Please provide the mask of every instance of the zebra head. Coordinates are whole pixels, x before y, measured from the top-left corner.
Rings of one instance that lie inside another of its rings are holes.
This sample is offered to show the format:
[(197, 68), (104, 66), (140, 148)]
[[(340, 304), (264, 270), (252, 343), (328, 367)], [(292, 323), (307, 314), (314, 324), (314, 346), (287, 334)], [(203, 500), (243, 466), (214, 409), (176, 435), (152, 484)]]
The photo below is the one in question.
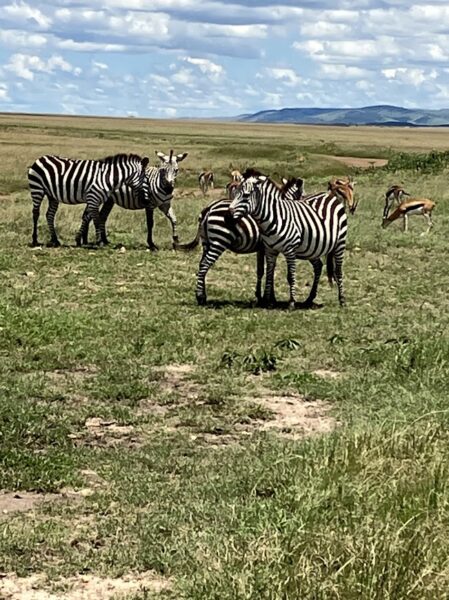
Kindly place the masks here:
[(159, 170), (162, 186), (168, 189), (173, 189), (179, 169), (178, 163), (185, 159), (188, 153), (184, 153), (176, 155), (173, 154), (173, 150), (170, 150), (170, 154), (166, 155), (162, 152), (156, 150), (156, 154), (161, 161), (161, 164)]
[(256, 208), (259, 197), (259, 191), (260, 187), (267, 179), (267, 177), (263, 175), (255, 175), (243, 179), (237, 188), (233, 199), (229, 207), (229, 210), (234, 220), (238, 220), (245, 216), (254, 212)]
[(283, 178), (281, 191), (284, 198), (290, 200), (300, 200), (304, 194), (304, 180), (301, 178), (291, 178), (289, 179)]

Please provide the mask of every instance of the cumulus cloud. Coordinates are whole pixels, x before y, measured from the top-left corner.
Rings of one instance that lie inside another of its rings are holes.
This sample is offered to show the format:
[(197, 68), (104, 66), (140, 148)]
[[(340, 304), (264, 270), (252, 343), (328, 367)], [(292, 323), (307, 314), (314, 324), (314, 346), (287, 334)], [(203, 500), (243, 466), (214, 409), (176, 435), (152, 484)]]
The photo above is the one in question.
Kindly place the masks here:
[(42, 60), (39, 56), (23, 54), (18, 53), (11, 56), (9, 63), (5, 65), (4, 69), (11, 72), (18, 77), (28, 80), (33, 80), (36, 73), (52, 73), (57, 70), (68, 72), (77, 75), (81, 75), (81, 69), (73, 67), (70, 63), (60, 56), (56, 55), (51, 56), (48, 60)]

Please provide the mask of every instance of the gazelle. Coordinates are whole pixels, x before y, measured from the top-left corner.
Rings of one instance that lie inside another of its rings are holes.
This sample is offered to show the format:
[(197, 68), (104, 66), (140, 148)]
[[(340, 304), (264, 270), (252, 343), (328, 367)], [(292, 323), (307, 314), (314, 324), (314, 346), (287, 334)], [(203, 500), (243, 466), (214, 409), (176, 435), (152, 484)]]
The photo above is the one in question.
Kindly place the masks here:
[(201, 172), (198, 178), (199, 184), (199, 186), (204, 196), (206, 195), (209, 189), (214, 189), (214, 175), (212, 171), (204, 171), (206, 172)]
[(411, 199), (401, 202), (397, 208), (387, 217), (383, 217), (382, 227), (385, 228), (391, 223), (397, 219), (403, 216), (403, 231), (407, 233), (408, 227), (408, 216), (415, 214), (423, 215), (428, 225), (428, 227), (425, 233), (429, 233), (433, 225), (431, 214), (436, 205), (432, 200), (425, 198), (411, 198)]
[(332, 191), (334, 195), (342, 201), (345, 207), (345, 210), (349, 210), (351, 214), (355, 213), (358, 203), (359, 202), (354, 200), (354, 186), (356, 182), (349, 177), (344, 178), (346, 179), (333, 178), (328, 184), (328, 191)]
[(387, 218), (390, 210), (394, 202), (399, 206), (402, 201), (402, 196), (410, 196), (410, 194), (405, 191), (402, 186), (398, 185), (392, 185), (387, 189), (385, 196), (385, 204), (383, 214), (383, 218)]
[(237, 189), (240, 183), (243, 179), (243, 177), (239, 170), (234, 170), (230, 172), (231, 176), (231, 180), (226, 186), (227, 197), (231, 200), (233, 199)]

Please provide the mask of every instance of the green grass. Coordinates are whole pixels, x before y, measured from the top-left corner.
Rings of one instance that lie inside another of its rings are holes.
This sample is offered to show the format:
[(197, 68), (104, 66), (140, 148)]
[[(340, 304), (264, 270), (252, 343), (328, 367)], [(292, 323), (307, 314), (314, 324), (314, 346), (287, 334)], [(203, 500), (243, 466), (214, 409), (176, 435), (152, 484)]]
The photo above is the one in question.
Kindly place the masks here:
[[(145, 250), (145, 214), (113, 209), (109, 224), (111, 242), (127, 249), (79, 249), (72, 246), (83, 207), (61, 207), (56, 220), (63, 248), (30, 249), (31, 212), (24, 167), (40, 154), (53, 148), (64, 153), (100, 156), (121, 150), (145, 152), (172, 147), (189, 153), (178, 180), (179, 197), (174, 201), (182, 241), (194, 237), (199, 209), (205, 204), (194, 180), (207, 161), (220, 172), (219, 185), (225, 184), (229, 162), (240, 168), (252, 164), (273, 174), (307, 173), (306, 191), (323, 189), (331, 166), (312, 153), (306, 157), (305, 170), (294, 160), (305, 148), (333, 142), (354, 152), (353, 129), (289, 128), (194, 124), (144, 124), (153, 137), (142, 139), (135, 121), (27, 119), (22, 123), (8, 119), (15, 132), (1, 131), (3, 170), (0, 185), (0, 271), (2, 279), (0, 316), (0, 490), (53, 492), (91, 487), (91, 496), (49, 503), (30, 513), (0, 517), (1, 570), (22, 576), (45, 571), (51, 579), (87, 572), (114, 576), (152, 569), (172, 582), (164, 597), (193, 599), (276, 598), (326, 599), (446, 598), (449, 581), (448, 473), (449, 455), (447, 392), (449, 348), (448, 250), (449, 204), (446, 173), (433, 176), (368, 170), (357, 173), (358, 212), (351, 218), (345, 268), (348, 307), (340, 310), (335, 289), (328, 289), (324, 276), (317, 298), (325, 307), (314, 311), (265, 310), (252, 307), (255, 282), (255, 256), (224, 255), (208, 275), (208, 307), (196, 307), (194, 292), (199, 253), (179, 254), (170, 250), (170, 227), (163, 215), (155, 215), (155, 237), (162, 250), (156, 255)], [(326, 402), (339, 425), (334, 431), (302, 440), (260, 429), (273, 416), (261, 400), (270, 390), (273, 395), (294, 394)], [(394, 223), (387, 231), (380, 228), (385, 189), (400, 181), (409, 192), (436, 200), (433, 234), (421, 237), (424, 220), (413, 218), (407, 235)], [(306, 296), (312, 276), (311, 266), (298, 264), (299, 297)], [(285, 266), (281, 259), (277, 276), (278, 298), (287, 300)], [(94, 417), (105, 421), (105, 436), (98, 437), (86, 426)], [(108, 423), (130, 428), (131, 435), (108, 434)], [(188, 365), (182, 376), (163, 377), (175, 365)], [(100, 483), (92, 485), (84, 470), (94, 470)], [(335, 378), (316, 374), (320, 368), (338, 374)], [(44, 217), (39, 238), (48, 239)], [(374, 154), (385, 157), (390, 143)], [(371, 129), (374, 142), (379, 140), (379, 130)]]

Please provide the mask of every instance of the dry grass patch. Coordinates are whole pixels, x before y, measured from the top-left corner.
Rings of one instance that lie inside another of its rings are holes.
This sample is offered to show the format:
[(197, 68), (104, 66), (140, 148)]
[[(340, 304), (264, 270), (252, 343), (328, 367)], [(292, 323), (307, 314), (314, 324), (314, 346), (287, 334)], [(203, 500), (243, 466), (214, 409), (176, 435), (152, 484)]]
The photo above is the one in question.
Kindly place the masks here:
[(105, 447), (114, 446), (120, 444), (124, 444), (129, 447), (139, 446), (142, 442), (141, 436), (132, 425), (119, 425), (116, 420), (105, 420), (98, 417), (91, 417), (85, 420), (85, 430), (68, 435), (74, 441), (75, 445), (100, 446)]
[[(101, 577), (94, 575), (79, 575), (72, 577), (60, 579), (56, 582), (50, 582), (45, 574), (37, 574), (21, 578), (13, 574), (3, 574), (0, 579), (0, 597), (5, 600), (108, 600), (113, 598), (117, 600), (136, 594), (148, 592), (157, 593), (170, 588), (170, 581), (161, 577), (152, 571), (139, 574), (131, 574), (118, 578)], [(52, 591), (44, 588), (57, 584), (58, 591)]]

